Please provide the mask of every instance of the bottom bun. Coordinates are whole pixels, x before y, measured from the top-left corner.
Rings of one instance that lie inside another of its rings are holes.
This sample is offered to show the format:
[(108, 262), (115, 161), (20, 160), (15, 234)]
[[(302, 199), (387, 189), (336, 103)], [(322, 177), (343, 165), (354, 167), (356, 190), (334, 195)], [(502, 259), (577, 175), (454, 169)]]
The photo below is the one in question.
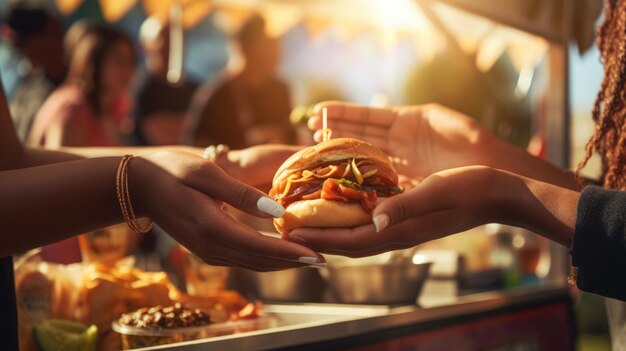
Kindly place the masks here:
[[(313, 200), (303, 200), (294, 202), (287, 207), (284, 214), (281, 218), (274, 219), (274, 224), (276, 228), (281, 234), (285, 234), (296, 228), (304, 227), (321, 228), (348, 228), (362, 225), (372, 223), (372, 215), (364, 210), (360, 203), (345, 203), (337, 201), (318, 199)], [(380, 198), (376, 201), (378, 203), (386, 198)]]

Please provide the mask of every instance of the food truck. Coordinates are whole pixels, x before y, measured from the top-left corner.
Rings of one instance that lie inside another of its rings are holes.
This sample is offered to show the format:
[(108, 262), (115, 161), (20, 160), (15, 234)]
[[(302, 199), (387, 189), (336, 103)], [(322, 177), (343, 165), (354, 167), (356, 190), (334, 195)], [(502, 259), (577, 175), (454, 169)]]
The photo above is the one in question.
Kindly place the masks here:
[[(144, 257), (126, 257), (129, 233), (124, 224), (83, 235), (79, 240), (83, 262), (68, 264), (48, 262), (37, 249), (16, 260), (16, 287), (20, 327), (20, 343), (24, 350), (54, 350), (58, 340), (74, 339), (65, 349), (222, 350), (562, 350), (574, 349), (575, 333), (572, 300), (567, 282), (569, 270), (569, 250), (524, 229), (492, 224), (412, 248), (357, 259), (327, 255), (327, 266), (264, 273), (209, 265), (174, 243), (168, 266), (142, 264)], [(343, 0), (339, 1), (317, 0), (73, 1), (57, 0), (54, 5), (62, 16), (81, 18), (80, 11), (99, 6), (101, 18), (120, 26), (139, 14), (156, 15), (170, 21), (170, 55), (168, 79), (174, 84), (184, 77), (195, 43), (189, 39), (194, 27), (209, 17), (226, 35), (233, 34), (249, 16), (258, 15), (265, 19), (267, 32), (282, 43), (280, 73), (291, 89), (294, 106), (291, 119), (300, 141), (313, 142), (305, 126), (310, 107), (318, 101), (336, 99), (377, 106), (442, 103), (473, 116), (502, 138), (566, 169), (570, 166), (570, 116), (568, 94), (568, 46), (575, 41), (583, 51), (593, 43), (594, 24), (601, 8), (593, 1), (398, 0), (390, 1)], [(266, 235), (277, 235), (271, 223), (235, 214)]]

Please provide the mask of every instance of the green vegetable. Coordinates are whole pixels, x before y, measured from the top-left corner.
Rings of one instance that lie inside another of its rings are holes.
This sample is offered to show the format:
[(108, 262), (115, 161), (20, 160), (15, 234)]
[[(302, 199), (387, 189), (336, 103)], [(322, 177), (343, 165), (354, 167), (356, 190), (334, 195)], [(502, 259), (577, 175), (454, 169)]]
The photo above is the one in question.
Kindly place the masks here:
[(43, 351), (95, 351), (97, 346), (97, 327), (94, 325), (87, 327), (79, 323), (65, 320), (60, 320), (50, 319), (39, 324), (34, 327), (33, 332), (35, 340), (39, 347)]
[(354, 182), (344, 178), (342, 178), (336, 181), (343, 186), (358, 190), (361, 190), (361, 185), (358, 184)]

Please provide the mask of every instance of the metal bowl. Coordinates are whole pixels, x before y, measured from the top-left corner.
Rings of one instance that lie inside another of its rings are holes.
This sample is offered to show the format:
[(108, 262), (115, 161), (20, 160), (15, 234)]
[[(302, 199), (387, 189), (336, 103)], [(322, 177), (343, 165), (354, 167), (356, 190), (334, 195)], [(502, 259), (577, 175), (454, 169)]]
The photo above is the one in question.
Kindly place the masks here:
[(389, 304), (414, 303), (419, 295), (424, 282), (427, 277), (431, 263), (414, 263), (410, 261), (392, 261), (387, 263), (369, 264), (330, 263), (321, 272), (339, 302), (357, 304)]
[(250, 277), (256, 291), (257, 297), (265, 301), (286, 302), (318, 302), (322, 300), (324, 289), (324, 281), (321, 277), (317, 269), (304, 267), (271, 272), (253, 272), (249, 271)]

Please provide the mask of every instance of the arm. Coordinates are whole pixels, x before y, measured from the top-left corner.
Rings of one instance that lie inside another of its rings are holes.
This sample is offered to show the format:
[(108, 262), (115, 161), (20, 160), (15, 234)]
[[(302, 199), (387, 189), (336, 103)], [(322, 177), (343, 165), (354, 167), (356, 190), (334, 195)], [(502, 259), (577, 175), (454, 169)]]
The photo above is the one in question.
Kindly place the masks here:
[[(310, 249), (261, 234), (235, 220), (222, 209), (222, 201), (253, 215), (264, 217), (281, 215), (280, 207), (258, 190), (248, 187), (226, 175), (219, 167), (192, 154), (168, 151), (134, 159), (130, 164), (128, 173), (130, 194), (137, 215), (150, 217), (179, 242), (208, 263), (218, 265), (234, 265), (256, 270), (271, 270), (302, 266), (322, 259)], [(121, 221), (120, 209), (117, 200), (115, 181), (119, 158), (98, 158), (49, 165), (18, 170), (0, 172), (0, 221), (6, 236), (0, 249), (0, 256), (7, 256), (19, 251), (38, 246)]]
[(27, 169), (0, 172), (0, 222), (6, 235), (10, 235), (11, 240), (4, 240), (0, 252), (2, 257), (31, 248), (41, 246), (74, 235), (122, 221), (116, 196), (114, 180), (119, 158), (103, 158), (55, 164)]
[(580, 189), (580, 185), (573, 172), (557, 167), (546, 161), (530, 154), (524, 150), (517, 147), (502, 140), (481, 126), (483, 136), (477, 151), (483, 160), (480, 164), (503, 170), (543, 182), (556, 185), (563, 188), (574, 190)]
[(620, 273), (626, 265), (626, 192), (591, 186), (584, 189), (577, 207), (578, 212), (572, 248), (572, 265), (577, 268), (577, 286), (582, 290), (621, 300), (626, 302), (626, 287)]
[[(264, 189), (270, 184), (276, 171), (286, 159), (302, 147), (298, 146), (272, 144), (260, 145), (240, 150), (231, 150), (227, 155), (216, 160), (216, 164), (231, 176), (249, 185)], [(89, 148), (59, 148), (65, 153), (60, 153), (54, 158), (59, 159), (61, 155), (68, 158), (77, 158), (82, 157), (86, 158), (116, 156), (122, 156), (128, 154), (139, 156), (164, 151), (178, 151), (203, 156), (204, 148), (176, 145), (170, 146), (141, 147)], [(28, 150), (32, 155), (28, 158), (33, 161), (38, 161), (37, 157), (49, 157), (45, 151)]]

